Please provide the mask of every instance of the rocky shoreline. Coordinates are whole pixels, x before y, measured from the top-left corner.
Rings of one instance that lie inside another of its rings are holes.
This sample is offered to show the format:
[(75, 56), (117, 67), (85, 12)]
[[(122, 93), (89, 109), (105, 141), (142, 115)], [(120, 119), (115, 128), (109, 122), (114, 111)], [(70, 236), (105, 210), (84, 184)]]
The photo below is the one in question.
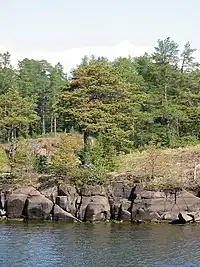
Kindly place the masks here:
[(164, 222), (179, 223), (183, 224), (189, 222), (196, 222), (200, 221), (200, 199), (195, 193), (184, 190), (145, 190), (137, 186), (133, 187), (121, 181), (116, 181), (105, 187), (99, 185), (93, 186), (89, 186), (80, 189), (75, 186), (67, 184), (44, 188), (40, 187), (36, 188), (32, 186), (28, 186), (15, 189), (9, 186), (0, 186), (0, 217), (3, 219), (12, 219), (23, 218), (27, 220), (42, 220), (84, 222), (94, 222), (113, 221), (138, 223), (143, 222)]

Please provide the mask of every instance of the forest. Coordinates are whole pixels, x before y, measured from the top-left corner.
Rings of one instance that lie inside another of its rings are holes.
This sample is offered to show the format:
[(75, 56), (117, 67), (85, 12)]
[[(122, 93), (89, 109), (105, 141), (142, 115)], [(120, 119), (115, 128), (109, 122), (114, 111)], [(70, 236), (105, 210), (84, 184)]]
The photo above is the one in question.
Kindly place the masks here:
[[(61, 133), (76, 133), (81, 135), (83, 140), (83, 148), (78, 151), (78, 157), (82, 164), (94, 161), (94, 154), (100, 154), (103, 147), (102, 159), (111, 154), (129, 153), (137, 149), (144, 149), (150, 145), (162, 148), (175, 148), (198, 144), (200, 137), (200, 64), (195, 59), (194, 54), (196, 50), (187, 42), (181, 51), (179, 45), (170, 38), (158, 41), (152, 54), (145, 54), (141, 56), (124, 58), (119, 57), (111, 61), (104, 57), (86, 56), (82, 59), (81, 63), (67, 75), (59, 62), (54, 66), (45, 60), (24, 59), (14, 68), (11, 64), (12, 55), (7, 52), (0, 54), (0, 143), (5, 143), (51, 135), (55, 136)], [(96, 152), (92, 151), (90, 139), (98, 140)]]

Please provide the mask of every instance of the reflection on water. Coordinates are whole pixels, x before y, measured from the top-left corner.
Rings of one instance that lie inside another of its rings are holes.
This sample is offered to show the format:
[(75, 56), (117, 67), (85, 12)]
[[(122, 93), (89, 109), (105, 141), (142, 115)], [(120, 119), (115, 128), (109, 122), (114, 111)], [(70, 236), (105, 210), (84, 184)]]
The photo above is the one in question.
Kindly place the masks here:
[(53, 224), (49, 223), (45, 224), (0, 223), (0, 267), (66, 267), (81, 266), (86, 267), (95, 266), (95, 267), (138, 266), (200, 266), (200, 225), (191, 225), (179, 226), (163, 224), (151, 225), (98, 224), (94, 225), (88, 224)]

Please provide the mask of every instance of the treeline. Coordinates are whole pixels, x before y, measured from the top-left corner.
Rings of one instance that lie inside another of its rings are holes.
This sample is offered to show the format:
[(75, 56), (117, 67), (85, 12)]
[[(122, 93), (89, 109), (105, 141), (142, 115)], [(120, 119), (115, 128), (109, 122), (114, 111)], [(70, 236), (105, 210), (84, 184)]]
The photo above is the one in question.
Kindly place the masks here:
[(17, 68), (11, 67), (11, 56), (8, 52), (0, 55), (0, 141), (5, 142), (22, 137), (33, 137), (47, 133), (68, 132), (74, 130), (83, 133), (85, 149), (88, 147), (90, 136), (103, 138), (103, 142), (119, 152), (142, 147), (151, 143), (165, 147), (176, 147), (198, 143), (200, 136), (200, 66), (193, 56), (196, 49), (191, 48), (190, 43), (186, 43), (182, 51), (179, 50), (178, 44), (169, 38), (158, 41), (153, 53), (133, 58), (116, 58), (113, 62), (103, 57), (84, 57), (80, 65), (73, 69), (69, 78), (60, 63), (54, 66), (44, 60), (39, 61), (26, 58), (19, 62)]

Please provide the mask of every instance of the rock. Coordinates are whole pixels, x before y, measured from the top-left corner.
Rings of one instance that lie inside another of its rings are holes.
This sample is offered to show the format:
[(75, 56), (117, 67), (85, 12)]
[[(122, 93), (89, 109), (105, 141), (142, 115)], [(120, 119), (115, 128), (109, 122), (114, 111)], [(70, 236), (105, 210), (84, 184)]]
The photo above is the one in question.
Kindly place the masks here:
[(145, 199), (142, 201), (141, 202), (141, 206), (142, 206), (150, 212), (156, 212), (163, 213), (167, 211), (171, 211), (172, 207), (173, 204), (171, 202), (167, 201), (163, 198), (154, 198), (150, 199)]
[(132, 221), (151, 221), (152, 219), (149, 213), (144, 210), (145, 209), (139, 208), (138, 210), (134, 210), (131, 215), (132, 216), (131, 220), (132, 218)]
[(119, 216), (118, 220), (123, 221), (131, 221), (131, 212), (130, 212), (126, 210), (121, 210)]
[(22, 217), (24, 211), (24, 207), (26, 199), (27, 199), (27, 195), (23, 194), (19, 194), (13, 193), (9, 196), (9, 198), (6, 202), (5, 206), (6, 212), (8, 218), (18, 218)]
[(193, 215), (189, 215), (185, 213), (181, 213), (183, 219), (187, 222), (194, 222), (194, 216)]
[(199, 224), (200, 220), (200, 217), (196, 217), (198, 218), (195, 218), (195, 222), (198, 222)]
[(53, 186), (55, 187), (51, 187), (43, 188), (39, 189), (39, 192), (54, 203), (56, 202), (56, 198), (58, 194), (58, 190), (57, 187)]
[(14, 190), (13, 193), (14, 194), (23, 194), (29, 196), (33, 196), (40, 195), (40, 193), (37, 189), (32, 186), (25, 186), (27, 187), (22, 187)]
[(114, 220), (124, 220), (122, 221), (129, 220), (127, 221), (131, 220), (131, 202), (126, 199), (122, 199), (117, 202), (110, 203), (110, 207), (111, 219)]
[(78, 196), (79, 196), (75, 187), (76, 186), (65, 185), (61, 185), (63, 186), (59, 186), (58, 191), (58, 196), (56, 197), (56, 201), (55, 203), (68, 212), (75, 216), (77, 215), (77, 208), (78, 210), (77, 204), (77, 200)]
[(5, 193), (0, 191), (0, 209), (4, 209), (6, 200), (6, 196)]
[(67, 185), (63, 184), (65, 185), (60, 185), (58, 188), (58, 196), (64, 196), (73, 195), (77, 195), (77, 191), (75, 186), (70, 185), (66, 184)]
[(194, 215), (190, 214), (183, 213), (179, 213), (178, 215), (178, 219), (173, 220), (169, 223), (172, 224), (184, 224), (190, 222), (194, 223), (195, 221)]
[(13, 192), (13, 188), (9, 185), (2, 185), (2, 187), (0, 189), (0, 209), (4, 209), (5, 207), (6, 202), (9, 197), (9, 195)]
[(52, 212), (53, 220), (57, 220), (55, 221), (62, 220), (73, 221), (77, 221), (82, 222), (76, 218), (76, 217), (71, 214), (72, 213), (67, 212), (60, 207), (56, 204), (55, 204)]
[(190, 193), (185, 190), (184, 190), (178, 194), (177, 197), (177, 201), (176, 201), (178, 208), (179, 206), (180, 211), (187, 211), (191, 212), (195, 211), (200, 210), (200, 198), (197, 197)]
[(177, 219), (174, 220), (168, 223), (172, 224), (185, 224), (186, 222), (186, 221), (183, 217), (181, 213), (178, 214), (178, 219)]
[(91, 197), (82, 197), (80, 209), (79, 214), (79, 219), (87, 221), (87, 220), (92, 221), (102, 220), (106, 219), (110, 219), (110, 207), (109, 202), (107, 197), (99, 196), (93, 196)]
[(159, 220), (161, 216), (160, 216), (158, 212), (150, 212), (149, 214), (152, 221)]
[(5, 205), (6, 213), (8, 218), (19, 218), (23, 216), (27, 216), (23, 213), (25, 212), (24, 206), (25, 206), (26, 199), (31, 196), (38, 196), (41, 194), (35, 188), (31, 186), (26, 186), (28, 187), (24, 187), (13, 190), (13, 192), (9, 195)]
[(114, 220), (119, 220), (120, 214), (121, 204), (119, 203), (114, 203), (113, 201), (112, 205), (110, 202), (110, 207), (111, 219)]
[(78, 216), (77, 216), (80, 220), (85, 221), (85, 212), (88, 205), (91, 201), (92, 198), (91, 197), (87, 197), (83, 196), (82, 198), (81, 196), (81, 200), (79, 199), (80, 202), (78, 212), (77, 210), (78, 215), (77, 213)]
[(107, 220), (107, 211), (106, 213), (105, 208), (103, 204), (97, 203), (91, 203), (87, 205), (85, 213), (85, 220), (88, 221), (92, 221), (90, 222), (97, 221), (103, 221)]
[(104, 187), (100, 185), (92, 186), (94, 185), (89, 185), (86, 187), (81, 189), (81, 195), (84, 196), (107, 196), (107, 193), (105, 187)]
[(141, 193), (137, 193), (137, 197), (134, 201), (132, 207), (132, 213), (135, 214), (135, 210), (136, 211), (140, 208), (142, 208), (147, 214), (158, 213), (160, 217), (160, 219), (171, 220), (177, 219), (177, 214), (180, 213), (184, 214), (190, 212), (188, 213), (194, 212), (198, 213), (199, 210), (200, 212), (200, 199), (195, 196), (187, 191), (184, 190), (182, 191), (175, 193), (177, 194), (173, 193), (164, 194), (164, 192), (154, 191), (141, 191)]
[(177, 212), (167, 212), (163, 213), (160, 217), (160, 220), (163, 220), (170, 221), (178, 219)]
[(69, 196), (57, 196), (56, 199), (56, 204), (60, 206), (61, 208), (70, 213), (74, 215), (75, 217), (77, 213), (77, 196), (75, 199), (75, 196), (67, 195)]
[(53, 207), (53, 202), (44, 196), (40, 194), (41, 195), (37, 195), (29, 197), (26, 202), (25, 209), (25, 214), (28, 219), (43, 219), (45, 220), (49, 218)]
[(166, 196), (164, 192), (158, 191), (152, 191), (144, 190), (142, 191), (137, 193), (139, 196), (140, 194), (141, 199), (154, 199), (159, 198), (157, 199), (165, 198)]
[(2, 217), (6, 216), (6, 211), (2, 209), (0, 209), (0, 217)]
[(122, 182), (113, 182), (111, 186), (112, 188), (112, 193), (115, 198), (124, 198), (129, 199), (131, 197), (132, 191), (133, 188), (127, 185), (126, 185)]

